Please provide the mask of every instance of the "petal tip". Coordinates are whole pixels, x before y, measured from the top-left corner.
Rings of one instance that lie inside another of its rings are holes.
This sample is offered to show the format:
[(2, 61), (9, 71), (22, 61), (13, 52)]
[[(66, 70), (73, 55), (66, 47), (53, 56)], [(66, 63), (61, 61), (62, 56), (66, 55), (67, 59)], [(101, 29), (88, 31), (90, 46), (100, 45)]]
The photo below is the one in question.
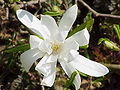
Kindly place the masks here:
[(16, 11), (16, 12), (17, 17), (20, 13), (21, 12), (24, 10), (20, 9)]
[(77, 4), (74, 4), (72, 7), (78, 8)]
[(106, 66), (102, 65), (102, 66), (104, 70), (99, 74), (94, 77), (100, 77), (105, 75), (109, 73), (109, 70)]
[(77, 4), (74, 5), (70, 8), (73, 8), (77, 13), (78, 8)]
[(95, 77), (97, 77), (103, 76), (109, 73), (109, 69), (105, 66), (101, 64), (101, 65), (104, 70), (102, 70), (101, 74)]
[(109, 73), (109, 69), (105, 66), (105, 70), (106, 69), (104, 76), (105, 75)]

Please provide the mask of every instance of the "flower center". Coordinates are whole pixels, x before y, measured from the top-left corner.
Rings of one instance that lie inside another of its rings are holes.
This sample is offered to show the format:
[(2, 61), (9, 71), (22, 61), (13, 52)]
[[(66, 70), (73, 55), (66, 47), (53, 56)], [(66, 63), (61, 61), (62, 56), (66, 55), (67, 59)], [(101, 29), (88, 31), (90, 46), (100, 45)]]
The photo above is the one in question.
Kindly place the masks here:
[(51, 47), (53, 51), (51, 52), (54, 54), (59, 54), (61, 52), (62, 48), (62, 44), (60, 43), (52, 43), (52, 46)]

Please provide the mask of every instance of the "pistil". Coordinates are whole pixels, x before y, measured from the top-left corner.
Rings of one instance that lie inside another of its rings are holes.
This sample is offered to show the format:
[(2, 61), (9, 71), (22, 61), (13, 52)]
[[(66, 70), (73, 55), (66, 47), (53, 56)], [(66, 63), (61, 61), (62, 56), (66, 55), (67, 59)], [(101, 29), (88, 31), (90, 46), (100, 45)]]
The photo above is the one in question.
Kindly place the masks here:
[(60, 43), (52, 43), (52, 46), (51, 47), (53, 51), (51, 52), (54, 54), (59, 54), (61, 52), (62, 48), (62, 44)]

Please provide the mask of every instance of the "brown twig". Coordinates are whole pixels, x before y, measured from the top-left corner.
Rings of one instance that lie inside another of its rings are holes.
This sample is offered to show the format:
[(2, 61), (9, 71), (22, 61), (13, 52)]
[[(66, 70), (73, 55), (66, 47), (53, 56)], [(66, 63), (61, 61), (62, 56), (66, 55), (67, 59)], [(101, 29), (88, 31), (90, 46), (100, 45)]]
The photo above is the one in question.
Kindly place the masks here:
[(77, 0), (75, 0), (75, 4), (77, 4)]
[(39, 7), (37, 11), (36, 11), (34, 15), (37, 16), (38, 13), (42, 7), (41, 2), (41, 0), (38, 0), (38, 3)]
[(109, 14), (105, 14), (99, 13), (97, 12), (93, 9), (86, 3), (82, 0), (77, 0), (87, 8), (90, 10), (88, 11), (91, 11), (96, 17), (100, 17), (98, 16), (102, 17), (106, 17), (113, 18), (120, 19), (120, 16)]
[[(25, 2), (28, 4), (26, 5), (31, 5), (38, 4), (39, 0), (34, 0), (32, 1)], [(18, 4), (20, 8), (23, 8), (24, 7), (24, 3), (19, 3), (21, 4)], [(40, 0), (41, 4), (43, 2), (46, 2), (46, 0)]]
[(9, 17), (9, 7), (6, 7), (6, 18), (8, 21)]

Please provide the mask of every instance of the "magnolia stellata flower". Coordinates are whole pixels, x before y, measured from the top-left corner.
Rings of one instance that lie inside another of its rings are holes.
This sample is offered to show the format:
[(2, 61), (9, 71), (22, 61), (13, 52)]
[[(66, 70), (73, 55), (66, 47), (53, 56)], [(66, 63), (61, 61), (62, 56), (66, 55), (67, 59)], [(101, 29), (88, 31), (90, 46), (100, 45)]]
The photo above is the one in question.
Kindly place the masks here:
[[(22, 54), (20, 58), (23, 66), (26, 70), (26, 71), (30, 71), (29, 70), (32, 65), (37, 59), (42, 58), (38, 64), (36, 65), (35, 70), (44, 75), (41, 85), (43, 85), (51, 87), (53, 84), (55, 79), (56, 73), (56, 66), (57, 62), (59, 62), (66, 74), (69, 76), (73, 73), (72, 72), (79, 70), (79, 71), (91, 76), (97, 77), (102, 76), (108, 73), (109, 71), (106, 67), (101, 64), (98, 63), (88, 59), (83, 56), (78, 54), (77, 50), (79, 49), (79, 46), (83, 46), (88, 44), (89, 42), (89, 34), (86, 28), (76, 33), (70, 37), (68, 38), (66, 38), (73, 24), (76, 19), (77, 15), (77, 11), (78, 9), (77, 5), (74, 5), (66, 11), (59, 23), (59, 25), (57, 25), (55, 20), (51, 16), (45, 15), (41, 15), (41, 20), (38, 19), (30, 13), (26, 11), (21, 9), (16, 12), (18, 19), (26, 26), (34, 32), (37, 36), (33, 35), (30, 35), (30, 49)], [(77, 74), (73, 82), (76, 88), (76, 90), (80, 88), (81, 79), (79, 74)], [(38, 36), (42, 37), (44, 39), (40, 39)]]

